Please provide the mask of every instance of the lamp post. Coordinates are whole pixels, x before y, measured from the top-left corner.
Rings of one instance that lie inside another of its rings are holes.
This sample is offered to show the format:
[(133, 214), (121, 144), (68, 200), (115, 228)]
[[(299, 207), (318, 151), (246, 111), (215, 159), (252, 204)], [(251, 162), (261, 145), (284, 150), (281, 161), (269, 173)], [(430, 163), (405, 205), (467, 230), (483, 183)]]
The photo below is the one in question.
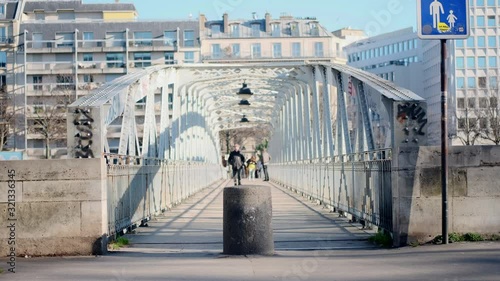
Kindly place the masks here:
[(246, 83), (247, 82), (243, 82), (242, 87), (237, 94), (241, 99), (247, 101), (253, 94), (250, 89)]

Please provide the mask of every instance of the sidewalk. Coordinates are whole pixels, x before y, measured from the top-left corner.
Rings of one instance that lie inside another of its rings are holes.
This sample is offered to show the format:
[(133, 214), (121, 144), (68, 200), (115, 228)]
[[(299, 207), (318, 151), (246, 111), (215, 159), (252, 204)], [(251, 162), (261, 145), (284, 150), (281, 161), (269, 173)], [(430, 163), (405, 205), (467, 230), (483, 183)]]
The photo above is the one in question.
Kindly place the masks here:
[[(6, 273), (0, 274), (0, 280), (105, 280), (109, 281), (154, 280), (315, 280), (500, 280), (500, 243), (479, 243), (423, 246), (414, 248), (386, 249), (376, 248), (365, 241), (371, 234), (327, 211), (271, 184), (273, 200), (273, 223), (276, 255), (271, 257), (251, 256), (222, 256), (222, 198), (223, 186), (210, 187), (164, 215), (150, 222), (148, 227), (138, 228), (135, 234), (126, 235), (133, 245), (101, 257), (41, 258), (17, 259), (16, 274)], [(268, 182), (243, 180), (243, 184), (268, 185)], [(4, 258), (0, 266), (5, 269)]]

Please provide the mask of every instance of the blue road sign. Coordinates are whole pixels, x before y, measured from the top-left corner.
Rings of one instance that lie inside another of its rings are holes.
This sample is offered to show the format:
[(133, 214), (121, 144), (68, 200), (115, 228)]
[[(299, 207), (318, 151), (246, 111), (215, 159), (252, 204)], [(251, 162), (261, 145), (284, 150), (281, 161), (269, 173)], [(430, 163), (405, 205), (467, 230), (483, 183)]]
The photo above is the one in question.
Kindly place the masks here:
[(469, 13), (469, 7), (468, 0), (417, 0), (418, 37), (422, 39), (464, 39), (470, 36)]

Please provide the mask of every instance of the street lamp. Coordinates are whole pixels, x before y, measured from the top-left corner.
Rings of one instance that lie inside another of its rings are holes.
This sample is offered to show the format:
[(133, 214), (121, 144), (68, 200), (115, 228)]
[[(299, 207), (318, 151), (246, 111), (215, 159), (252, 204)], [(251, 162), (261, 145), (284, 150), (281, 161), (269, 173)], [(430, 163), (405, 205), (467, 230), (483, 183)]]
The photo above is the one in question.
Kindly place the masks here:
[(243, 82), (242, 87), (237, 94), (242, 100), (248, 100), (253, 94), (248, 86), (245, 82)]
[(238, 104), (238, 105), (243, 106), (249, 106), (251, 105), (248, 100), (242, 99)]
[(243, 116), (240, 121), (242, 123), (248, 123), (249, 121), (247, 117), (246, 119), (246, 115), (243, 115)]

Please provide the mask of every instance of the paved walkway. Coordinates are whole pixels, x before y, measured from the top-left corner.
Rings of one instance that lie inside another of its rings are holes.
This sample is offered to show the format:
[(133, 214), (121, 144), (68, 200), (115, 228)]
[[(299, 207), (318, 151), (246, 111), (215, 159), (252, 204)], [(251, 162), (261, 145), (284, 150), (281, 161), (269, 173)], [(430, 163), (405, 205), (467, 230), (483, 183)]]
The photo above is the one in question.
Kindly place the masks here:
[[(149, 227), (138, 229), (136, 234), (127, 236), (133, 245), (127, 251), (144, 252), (152, 250), (159, 251), (189, 252), (204, 251), (218, 254), (222, 251), (223, 245), (222, 221), (223, 213), (223, 187), (213, 187), (193, 197), (180, 206), (149, 223)], [(275, 246), (276, 251), (301, 250), (349, 249), (374, 248), (366, 241), (374, 232), (361, 230), (361, 225), (352, 225), (344, 218), (339, 218), (338, 214), (330, 213), (325, 209), (304, 201), (297, 195), (272, 185), (273, 223)], [(271, 185), (270, 183), (259, 180), (250, 181), (243, 179), (242, 185)], [(230, 180), (221, 185), (229, 185)]]
[[(271, 257), (253, 256), (222, 256), (222, 193), (223, 185), (208, 188), (161, 217), (150, 222), (148, 227), (138, 228), (135, 234), (126, 235), (132, 243), (130, 247), (99, 257), (85, 257), (17, 259), (17, 274), (4, 273), (0, 275), (1, 280), (96, 280), (119, 281), (144, 280), (188, 280), (192, 281), (213, 280), (312, 280), (317, 281), (330, 280), (498, 280), (500, 275), (500, 243), (457, 244), (394, 249), (379, 249), (366, 242), (369, 233), (341, 218), (286, 191), (274, 186), (272, 190), (273, 202), (273, 221), (276, 255)], [(245, 180), (243, 184), (270, 184), (259, 181), (251, 182)], [(0, 268), (5, 264), (2, 258)]]

